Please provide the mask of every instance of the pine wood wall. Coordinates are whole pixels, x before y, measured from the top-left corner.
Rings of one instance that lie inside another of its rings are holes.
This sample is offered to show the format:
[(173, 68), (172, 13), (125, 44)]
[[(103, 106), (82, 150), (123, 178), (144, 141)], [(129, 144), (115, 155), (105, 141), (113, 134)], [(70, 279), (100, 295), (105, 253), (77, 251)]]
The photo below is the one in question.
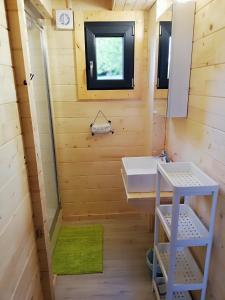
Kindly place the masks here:
[(148, 74), (149, 86), (149, 93), (147, 97), (147, 102), (148, 106), (146, 111), (149, 117), (149, 130), (151, 130), (150, 139), (150, 143), (149, 147), (152, 151), (152, 155), (159, 155), (164, 148), (165, 136), (166, 106), (167, 94), (167, 90), (157, 90), (157, 67), (158, 61), (157, 57), (158, 49), (158, 44), (159, 24), (156, 20), (156, 4), (154, 4), (148, 12), (148, 22), (147, 26), (148, 30), (148, 51), (149, 55), (148, 60), (149, 70)]
[(38, 259), (33, 226), (30, 194), (29, 193), (27, 173), (24, 156), (24, 152), (15, 86), (12, 62), (11, 57), (4, 1), (0, 1), (0, 35), (1, 39), (0, 50), (0, 80), (1, 84), (0, 93), (0, 190), (0, 289), (0, 300), (14, 299), (17, 300), (31, 299), (42, 300), (42, 294), (39, 273)]
[[(150, 125), (146, 126), (146, 103), (148, 80), (147, 75), (148, 61), (147, 24), (144, 20), (145, 14), (142, 12), (143, 31), (142, 52), (139, 59), (143, 61), (143, 68), (141, 69), (143, 98), (135, 100), (116, 100), (112, 99), (104, 100), (79, 101), (77, 95), (77, 88), (75, 58), (75, 50), (76, 42), (74, 32), (56, 31), (54, 25), (49, 22), (48, 31), (48, 42), (50, 65), (51, 89), (54, 111), (54, 118), (56, 137), (57, 159), (60, 189), (63, 212), (63, 218), (67, 219), (76, 217), (97, 216), (105, 216), (114, 214), (133, 213), (133, 208), (127, 205), (121, 178), (121, 156), (142, 156), (150, 153), (147, 146)], [(91, 136), (89, 126), (100, 108), (112, 122), (116, 134), (103, 136)], [(73, 8), (75, 12), (75, 23), (76, 21), (76, 11), (89, 9), (94, 14), (96, 10), (108, 9), (106, 5), (98, 1), (98, 5), (88, 7), (73, 1)], [(65, 8), (65, 1), (53, 1), (53, 8)], [(123, 12), (125, 17), (127, 12)]]
[[(224, 231), (225, 225), (225, 220), (224, 216), (225, 212), (225, 49), (225, 20), (224, 16), (225, 8), (225, 0), (198, 0), (196, 9), (191, 77), (190, 86), (189, 107), (188, 118), (184, 119), (170, 120), (168, 132), (168, 149), (174, 160), (190, 160), (195, 162), (216, 180), (220, 183), (220, 194), (218, 203), (215, 234), (211, 264), (209, 276), (208, 294), (207, 299), (214, 300), (225, 300), (224, 270), (225, 268), (224, 251), (225, 237)], [(209, 205), (208, 201), (203, 199), (196, 207), (207, 224), (209, 212)], [(199, 252), (198, 255), (201, 261), (204, 252)]]

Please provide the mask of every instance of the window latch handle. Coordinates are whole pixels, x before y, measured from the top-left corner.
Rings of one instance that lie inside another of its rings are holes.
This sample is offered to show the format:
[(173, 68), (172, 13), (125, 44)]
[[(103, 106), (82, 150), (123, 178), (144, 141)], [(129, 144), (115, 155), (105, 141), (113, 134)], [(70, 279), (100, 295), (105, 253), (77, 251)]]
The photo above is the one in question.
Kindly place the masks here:
[(93, 61), (91, 61), (89, 62), (90, 72), (90, 77), (93, 78), (93, 67), (94, 69)]

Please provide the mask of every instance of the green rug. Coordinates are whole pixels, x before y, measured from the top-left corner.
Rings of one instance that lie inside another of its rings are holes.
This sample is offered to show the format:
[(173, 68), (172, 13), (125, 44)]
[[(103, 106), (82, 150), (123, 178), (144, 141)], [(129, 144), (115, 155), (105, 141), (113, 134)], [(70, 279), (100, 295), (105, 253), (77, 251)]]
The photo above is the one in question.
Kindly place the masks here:
[(103, 272), (103, 225), (89, 225), (91, 226), (67, 227), (63, 226), (60, 230), (57, 240), (53, 255), (53, 273), (60, 275), (86, 274), (91, 273), (99, 273)]

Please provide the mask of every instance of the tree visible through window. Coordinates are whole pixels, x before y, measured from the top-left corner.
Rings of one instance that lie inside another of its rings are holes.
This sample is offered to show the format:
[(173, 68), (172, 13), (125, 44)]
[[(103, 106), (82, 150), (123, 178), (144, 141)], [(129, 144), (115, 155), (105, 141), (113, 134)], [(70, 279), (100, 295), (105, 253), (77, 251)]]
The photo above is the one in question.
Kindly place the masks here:
[(96, 49), (97, 71), (97, 78), (98, 80), (117, 79), (122, 80), (124, 77), (124, 73), (123, 50), (123, 38), (121, 37), (97, 37), (96, 40)]

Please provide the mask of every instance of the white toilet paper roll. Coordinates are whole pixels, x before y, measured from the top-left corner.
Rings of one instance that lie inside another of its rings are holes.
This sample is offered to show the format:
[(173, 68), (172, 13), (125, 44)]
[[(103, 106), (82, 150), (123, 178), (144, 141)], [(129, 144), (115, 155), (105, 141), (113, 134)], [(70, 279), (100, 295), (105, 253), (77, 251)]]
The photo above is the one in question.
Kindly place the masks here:
[(106, 123), (102, 124), (92, 124), (91, 128), (91, 132), (94, 134), (96, 134), (107, 133), (112, 132), (112, 127), (110, 123)]

